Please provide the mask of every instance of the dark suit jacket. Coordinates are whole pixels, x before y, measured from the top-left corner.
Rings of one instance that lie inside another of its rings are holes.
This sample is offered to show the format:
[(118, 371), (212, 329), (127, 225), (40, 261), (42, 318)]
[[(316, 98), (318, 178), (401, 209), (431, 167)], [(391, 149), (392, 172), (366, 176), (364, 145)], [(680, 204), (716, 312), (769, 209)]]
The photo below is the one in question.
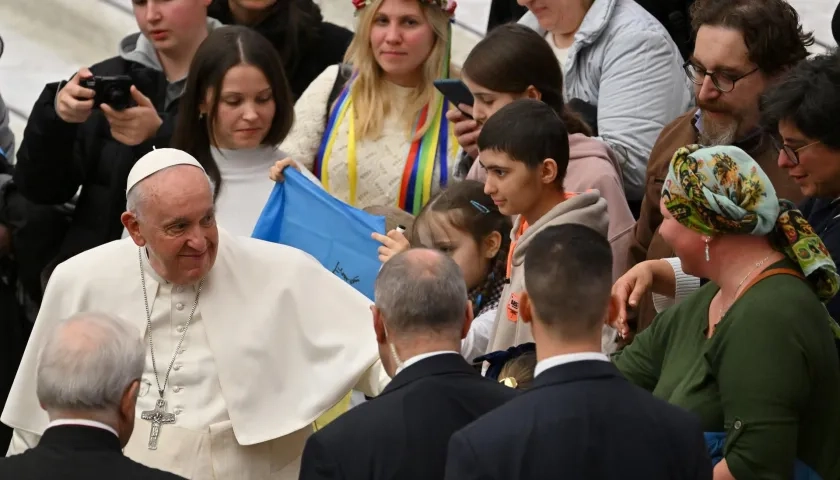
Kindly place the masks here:
[(656, 398), (625, 380), (611, 363), (597, 360), (586, 360), (564, 364), (548, 369), (536, 377), (531, 389), (453, 435), (449, 447), (445, 479), (450, 480), (529, 480), (562, 478), (566, 480), (683, 480), (712, 480), (712, 470), (699, 421), (691, 414)]
[(141, 480), (185, 480), (181, 476), (144, 466), (124, 456), (118, 438), (108, 431), (93, 427), (68, 425), (54, 427), (47, 429), (36, 447), (18, 455), (0, 459), (0, 480), (93, 480), (100, 479)]
[(479, 375), (459, 354), (443, 354), (424, 359), (397, 374), (381, 395), (351, 410), (309, 438), (304, 449), (300, 476), (300, 480), (333, 479), (358, 480), (433, 480), (443, 478), (447, 444), (452, 433), (489, 411), (514, 398), (516, 391)]

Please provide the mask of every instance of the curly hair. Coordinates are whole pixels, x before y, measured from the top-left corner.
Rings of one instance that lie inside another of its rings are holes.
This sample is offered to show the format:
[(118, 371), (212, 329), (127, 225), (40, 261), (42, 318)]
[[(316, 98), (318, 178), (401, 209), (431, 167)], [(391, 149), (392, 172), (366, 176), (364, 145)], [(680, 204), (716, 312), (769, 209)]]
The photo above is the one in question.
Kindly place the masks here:
[(807, 47), (814, 44), (814, 38), (811, 32), (804, 32), (798, 14), (794, 8), (784, 0), (697, 0), (691, 8), (692, 25), (695, 35), (701, 26), (713, 26), (733, 29), (742, 33), (749, 53), (749, 59), (764, 73), (771, 76), (783, 72), (808, 56)]

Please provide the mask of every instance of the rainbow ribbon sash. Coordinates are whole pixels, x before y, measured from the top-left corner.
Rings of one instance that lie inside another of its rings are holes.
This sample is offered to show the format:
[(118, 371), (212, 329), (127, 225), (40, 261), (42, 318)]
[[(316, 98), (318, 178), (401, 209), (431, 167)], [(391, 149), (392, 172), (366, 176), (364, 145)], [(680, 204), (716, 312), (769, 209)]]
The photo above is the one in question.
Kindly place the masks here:
[[(420, 113), (413, 128), (415, 135), (426, 122), (429, 115), (433, 115), (432, 121), (423, 136), (411, 143), (402, 176), (397, 206), (416, 216), (431, 197), (435, 165), (439, 163), (439, 184), (444, 189), (448, 182), (448, 155), (450, 146), (456, 144), (445, 114), (449, 103), (438, 93), (432, 111), (427, 104)], [(350, 190), (349, 204), (356, 206), (357, 174), (355, 120), (352, 105), (351, 87), (355, 74), (343, 88), (330, 113), (325, 131), (314, 163), (314, 173), (321, 181), (326, 190), (330, 192), (328, 167), (338, 130), (344, 118), (348, 117), (348, 156), (347, 161)]]

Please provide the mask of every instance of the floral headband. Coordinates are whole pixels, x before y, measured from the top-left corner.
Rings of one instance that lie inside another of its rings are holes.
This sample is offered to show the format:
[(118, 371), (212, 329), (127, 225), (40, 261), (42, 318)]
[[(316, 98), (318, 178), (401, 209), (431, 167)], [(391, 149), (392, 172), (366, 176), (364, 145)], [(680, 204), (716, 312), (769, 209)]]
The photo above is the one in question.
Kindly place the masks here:
[[(444, 12), (450, 16), (454, 16), (455, 11), (458, 3), (454, 0), (418, 0), (422, 3), (439, 6)], [(357, 14), (369, 4), (373, 0), (351, 0), (354, 6)]]

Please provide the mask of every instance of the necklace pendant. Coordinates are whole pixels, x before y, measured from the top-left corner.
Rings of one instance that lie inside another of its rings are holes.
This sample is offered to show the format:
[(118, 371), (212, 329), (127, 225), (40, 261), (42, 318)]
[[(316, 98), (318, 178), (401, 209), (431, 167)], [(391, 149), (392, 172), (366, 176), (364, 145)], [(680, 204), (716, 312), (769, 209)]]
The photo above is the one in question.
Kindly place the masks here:
[(152, 425), (148, 445), (149, 450), (156, 450), (161, 426), (164, 424), (174, 424), (176, 416), (172, 413), (166, 412), (166, 402), (162, 397), (156, 401), (155, 409), (153, 410), (141, 412), (141, 419), (150, 421)]

